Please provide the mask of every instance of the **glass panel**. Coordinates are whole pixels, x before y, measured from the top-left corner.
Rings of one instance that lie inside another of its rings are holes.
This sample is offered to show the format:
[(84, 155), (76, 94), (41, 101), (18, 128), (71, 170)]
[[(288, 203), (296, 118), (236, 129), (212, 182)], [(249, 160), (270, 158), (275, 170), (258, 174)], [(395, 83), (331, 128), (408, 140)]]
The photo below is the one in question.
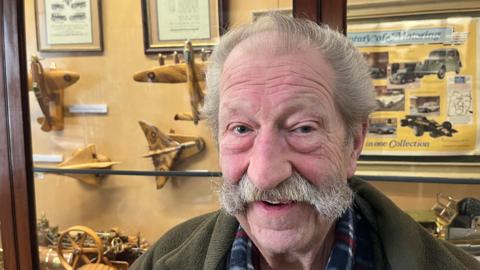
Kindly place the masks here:
[[(378, 108), (370, 117), (367, 138), (357, 174), (371, 180), (377, 180), (371, 183), (381, 190), (401, 208), (411, 215), (435, 235), (459, 245), (479, 243), (480, 237), (476, 232), (480, 227), (477, 217), (480, 213), (472, 208), (480, 206), (480, 177), (478, 173), (480, 157), (478, 104), (480, 96), (478, 60), (479, 37), (479, 4), (468, 1), (372, 1), (350, 0), (348, 4), (347, 19), (348, 36), (364, 55), (370, 67)], [(468, 250), (478, 255), (478, 251)]]
[[(35, 172), (35, 192), (40, 263), (44, 269), (60, 269), (62, 264), (74, 264), (72, 250), (83, 246), (98, 251), (101, 246), (106, 253), (100, 255), (123, 266), (120, 258), (129, 252), (129, 265), (147, 247), (172, 227), (192, 217), (218, 209), (217, 196), (212, 190), (212, 182), (219, 174), (216, 149), (209, 130), (203, 120), (195, 122), (196, 104), (190, 105), (191, 97), (186, 83), (155, 83), (161, 63), (167, 65), (184, 62), (184, 41), (188, 38), (192, 40), (197, 64), (204, 65), (202, 58), (211, 51), (211, 42), (215, 42), (222, 23), (234, 26), (247, 22), (269, 9), (281, 9), (287, 13), (291, 12), (292, 2), (284, 0), (256, 1), (211, 0), (187, 1), (143, 0), (139, 1), (63, 0), (25, 0), (26, 45), (30, 78), (29, 86), (30, 112)], [(183, 39), (173, 41), (161, 31), (176, 29), (185, 34)], [(165, 10), (169, 11), (170, 23), (162, 24), (152, 18)], [(221, 22), (219, 6), (229, 7), (225, 12), (230, 22)], [(99, 254), (93, 252), (87, 257), (93, 261), (99, 260)], [(204, 25), (206, 13), (210, 18), (211, 25)], [(74, 268), (86, 263), (83, 258)], [(202, 42), (207, 34), (210, 42)], [(168, 175), (168, 171), (175, 171), (175, 176)], [(142, 17), (147, 23), (142, 25)], [(60, 254), (56, 251), (60, 244)], [(176, 121), (180, 119), (194, 121)]]

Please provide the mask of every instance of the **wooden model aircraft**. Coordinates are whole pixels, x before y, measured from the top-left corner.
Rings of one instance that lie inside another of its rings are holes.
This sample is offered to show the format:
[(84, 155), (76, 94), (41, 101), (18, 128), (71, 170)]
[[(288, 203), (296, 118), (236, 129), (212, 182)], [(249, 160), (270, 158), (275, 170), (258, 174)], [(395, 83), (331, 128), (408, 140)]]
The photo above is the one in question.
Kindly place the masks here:
[(63, 130), (63, 110), (64, 88), (65, 88), (75, 83), (79, 78), (79, 74), (71, 71), (57, 70), (51, 69), (47, 71), (44, 70), (37, 56), (31, 56), (31, 75), (29, 79), (29, 87), (34, 93), (44, 117), (37, 118), (37, 122), (41, 125), (42, 130), (47, 132), (52, 130)]
[[(200, 108), (203, 106), (205, 93), (202, 88), (201, 83), (204, 87), (206, 63), (195, 63), (194, 58), (194, 53), (191, 42), (189, 41), (185, 42), (184, 55), (185, 63), (178, 63), (170, 65), (161, 66), (138, 72), (134, 74), (134, 80), (140, 82), (167, 83), (187, 83), (190, 99), (191, 113), (181, 113), (175, 115), (175, 120), (182, 120), (193, 121), (196, 125), (199, 120), (203, 118), (200, 113)], [(206, 56), (201, 59), (205, 60)]]
[[(103, 155), (96, 153), (95, 144), (90, 144), (83, 148), (78, 149), (72, 153), (72, 156), (57, 166), (60, 168), (65, 169), (106, 169), (111, 168), (111, 166), (120, 163), (118, 162), (113, 162), (107, 157)], [(97, 175), (89, 174), (71, 174), (71, 176), (87, 184), (95, 186), (99, 186), (99, 181)]]
[[(204, 149), (204, 143), (203, 139), (199, 137), (178, 135), (174, 134), (166, 134), (162, 132), (156, 127), (144, 121), (138, 121), (147, 139), (149, 146), (149, 152), (143, 156), (146, 157), (151, 157), (153, 161), (155, 169), (158, 171), (169, 171), (176, 163), (186, 159), (199, 153)], [(172, 176), (156, 176), (157, 189), (161, 189)]]

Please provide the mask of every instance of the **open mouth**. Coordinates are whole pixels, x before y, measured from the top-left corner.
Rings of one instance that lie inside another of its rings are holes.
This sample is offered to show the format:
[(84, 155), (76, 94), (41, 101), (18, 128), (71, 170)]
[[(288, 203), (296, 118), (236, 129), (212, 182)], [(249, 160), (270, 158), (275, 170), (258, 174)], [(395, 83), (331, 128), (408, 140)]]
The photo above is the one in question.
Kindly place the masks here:
[(288, 201), (277, 201), (267, 200), (263, 200), (262, 202), (267, 205), (270, 206), (282, 206), (289, 205), (294, 203), (296, 202), (292, 200)]

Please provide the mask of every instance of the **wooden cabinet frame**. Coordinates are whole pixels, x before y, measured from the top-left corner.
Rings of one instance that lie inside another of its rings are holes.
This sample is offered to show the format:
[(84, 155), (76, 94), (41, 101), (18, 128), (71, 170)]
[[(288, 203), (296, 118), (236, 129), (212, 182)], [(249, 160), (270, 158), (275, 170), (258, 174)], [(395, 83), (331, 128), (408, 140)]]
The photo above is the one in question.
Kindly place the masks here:
[(27, 80), (27, 76), (24, 28), (23, 1), (2, 1), (0, 12), (2, 17), (0, 34), (2, 39), (0, 55), (0, 83), (1, 87), (0, 106), (0, 217), (5, 269), (39, 269), (35, 227), (35, 203), (33, 185), (32, 158), (29, 119)]

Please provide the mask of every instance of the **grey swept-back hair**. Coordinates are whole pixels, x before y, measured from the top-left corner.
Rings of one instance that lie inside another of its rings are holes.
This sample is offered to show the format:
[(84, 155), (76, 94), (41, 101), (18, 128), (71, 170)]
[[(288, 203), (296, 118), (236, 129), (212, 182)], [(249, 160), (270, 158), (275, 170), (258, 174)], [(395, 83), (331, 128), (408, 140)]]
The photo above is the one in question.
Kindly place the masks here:
[(234, 48), (243, 41), (249, 39), (266, 42), (265, 35), (275, 34), (275, 43), (263, 45), (267, 48), (271, 48), (275, 54), (292, 54), (311, 49), (316, 49), (324, 56), (334, 72), (335, 80), (333, 84), (334, 100), (337, 109), (344, 120), (348, 139), (352, 138), (359, 124), (367, 119), (368, 115), (375, 109), (376, 103), (368, 65), (361, 53), (355, 48), (352, 42), (339, 32), (335, 31), (324, 25), (319, 25), (311, 21), (289, 17), (276, 12), (272, 12), (260, 18), (254, 23), (241, 26), (229, 32), (223, 36), (211, 55), (206, 77), (207, 83), (207, 91), (203, 111), (212, 130), (214, 138), (218, 141), (219, 124), (218, 120), (220, 96), (220, 80), (225, 61)]

